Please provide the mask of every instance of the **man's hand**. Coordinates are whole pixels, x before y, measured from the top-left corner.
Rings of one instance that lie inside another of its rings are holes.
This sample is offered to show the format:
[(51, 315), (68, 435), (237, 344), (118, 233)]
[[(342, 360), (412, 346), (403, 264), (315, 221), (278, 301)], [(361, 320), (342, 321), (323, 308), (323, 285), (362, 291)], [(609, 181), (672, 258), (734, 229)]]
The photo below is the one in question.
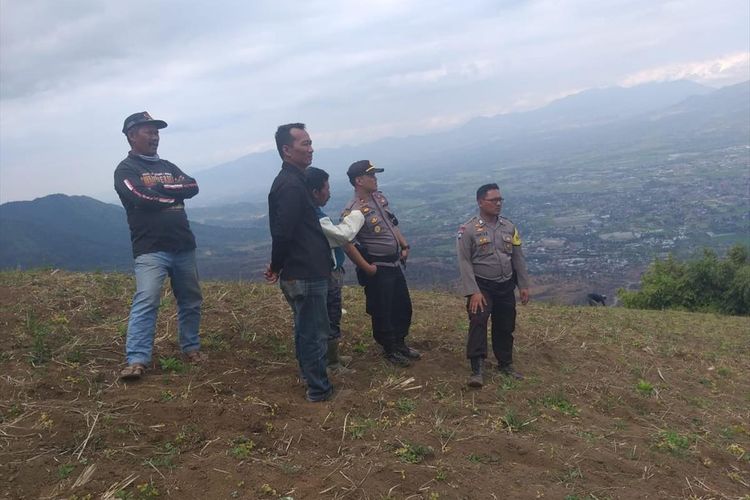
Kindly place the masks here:
[(268, 284), (273, 284), (277, 282), (279, 278), (279, 274), (275, 272), (272, 272), (270, 262), (267, 266), (266, 270), (264, 272), (264, 276)]
[(377, 266), (373, 264), (367, 264), (367, 268), (364, 268), (364, 272), (370, 277), (374, 276), (377, 272)]
[(524, 289), (520, 289), (519, 294), (520, 292), (520, 297), (522, 305), (527, 305), (529, 301), (530, 298), (529, 289), (525, 288)]
[(404, 263), (405, 263), (409, 255), (409, 248), (402, 248), (400, 254), (400, 260)]
[(471, 314), (476, 314), (478, 310), (480, 312), (484, 312), (484, 308), (488, 305), (487, 304), (486, 300), (480, 291), (479, 293), (472, 294), (469, 301), (469, 310)]

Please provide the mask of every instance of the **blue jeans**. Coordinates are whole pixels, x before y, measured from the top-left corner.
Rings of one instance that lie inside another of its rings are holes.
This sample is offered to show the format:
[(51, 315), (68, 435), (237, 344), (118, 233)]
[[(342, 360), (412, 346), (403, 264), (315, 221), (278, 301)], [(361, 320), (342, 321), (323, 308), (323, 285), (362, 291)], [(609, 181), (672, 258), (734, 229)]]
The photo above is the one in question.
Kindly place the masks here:
[(324, 278), (317, 280), (280, 280), (280, 287), (293, 312), (294, 320), (295, 351), (302, 376), (307, 384), (307, 399), (311, 401), (320, 401), (328, 398), (333, 389), (326, 372), (327, 357), (327, 344), (330, 329), (329, 325), (326, 301), (328, 286), (328, 280)]
[(195, 250), (177, 253), (157, 252), (139, 255), (135, 260), (136, 291), (134, 295), (129, 319), (126, 343), (126, 355), (128, 364), (138, 363), (148, 365), (151, 361), (157, 315), (160, 303), (161, 290), (166, 276), (170, 277), (172, 289), (177, 303), (179, 339), (182, 352), (189, 353), (200, 349), (199, 332), (202, 299), (195, 257)]

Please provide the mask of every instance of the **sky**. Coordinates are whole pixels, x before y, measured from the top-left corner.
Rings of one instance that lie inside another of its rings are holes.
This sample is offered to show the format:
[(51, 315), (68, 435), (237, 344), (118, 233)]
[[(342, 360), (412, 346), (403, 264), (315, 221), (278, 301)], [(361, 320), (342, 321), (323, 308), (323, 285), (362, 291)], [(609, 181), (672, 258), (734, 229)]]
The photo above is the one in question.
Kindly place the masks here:
[(457, 126), (472, 118), (535, 109), (555, 99), (587, 89), (686, 79), (717, 88), (750, 79), (750, 3), (745, 0), (429, 0), (251, 0), (127, 0), (0, 0), (0, 203), (31, 199), (56, 192), (114, 200), (112, 173), (129, 149), (121, 128), (126, 115), (145, 110), (170, 124), (162, 133), (159, 154), (192, 174), (250, 153), (274, 149), (273, 135), (278, 124), (305, 121), (316, 148), (366, 143), (384, 137), (424, 134)]

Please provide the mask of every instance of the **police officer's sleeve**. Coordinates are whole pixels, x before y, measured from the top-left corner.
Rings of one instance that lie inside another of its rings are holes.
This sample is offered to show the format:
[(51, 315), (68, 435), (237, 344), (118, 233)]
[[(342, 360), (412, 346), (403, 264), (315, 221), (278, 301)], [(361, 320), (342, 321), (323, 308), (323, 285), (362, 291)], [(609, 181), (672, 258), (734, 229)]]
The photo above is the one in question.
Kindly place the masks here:
[(522, 248), (521, 240), (517, 229), (515, 227), (513, 239), (513, 250), (511, 260), (513, 269), (516, 275), (518, 287), (520, 289), (528, 289), (530, 285), (530, 281), (528, 273), (524, 254)]
[(463, 234), (460, 230), (456, 242), (457, 256), (460, 275), (459, 292), (464, 296), (469, 296), (480, 292), (479, 288), (476, 281), (471, 260), (472, 248), (472, 240), (471, 236)]

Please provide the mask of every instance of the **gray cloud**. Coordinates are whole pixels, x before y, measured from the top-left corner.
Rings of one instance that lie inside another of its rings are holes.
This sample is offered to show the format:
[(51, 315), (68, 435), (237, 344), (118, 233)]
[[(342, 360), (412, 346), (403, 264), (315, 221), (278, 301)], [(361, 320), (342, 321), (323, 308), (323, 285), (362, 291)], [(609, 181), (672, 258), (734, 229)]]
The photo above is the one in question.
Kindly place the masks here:
[(747, 3), (732, 0), (655, 2), (644, 0), (597, 2), (592, 0), (484, 1), (309, 1), (153, 1), (103, 2), (96, 0), (0, 0), (0, 201), (27, 198), (53, 192), (100, 195), (110, 191), (111, 171), (127, 149), (119, 130), (126, 114), (145, 109), (170, 122), (159, 152), (189, 170), (204, 168), (271, 145), (275, 125), (298, 119), (308, 122), (318, 146), (332, 146), (453, 126), (472, 117), (534, 107), (571, 92), (588, 88), (687, 76), (711, 84), (725, 84), (747, 79), (750, 13)]

